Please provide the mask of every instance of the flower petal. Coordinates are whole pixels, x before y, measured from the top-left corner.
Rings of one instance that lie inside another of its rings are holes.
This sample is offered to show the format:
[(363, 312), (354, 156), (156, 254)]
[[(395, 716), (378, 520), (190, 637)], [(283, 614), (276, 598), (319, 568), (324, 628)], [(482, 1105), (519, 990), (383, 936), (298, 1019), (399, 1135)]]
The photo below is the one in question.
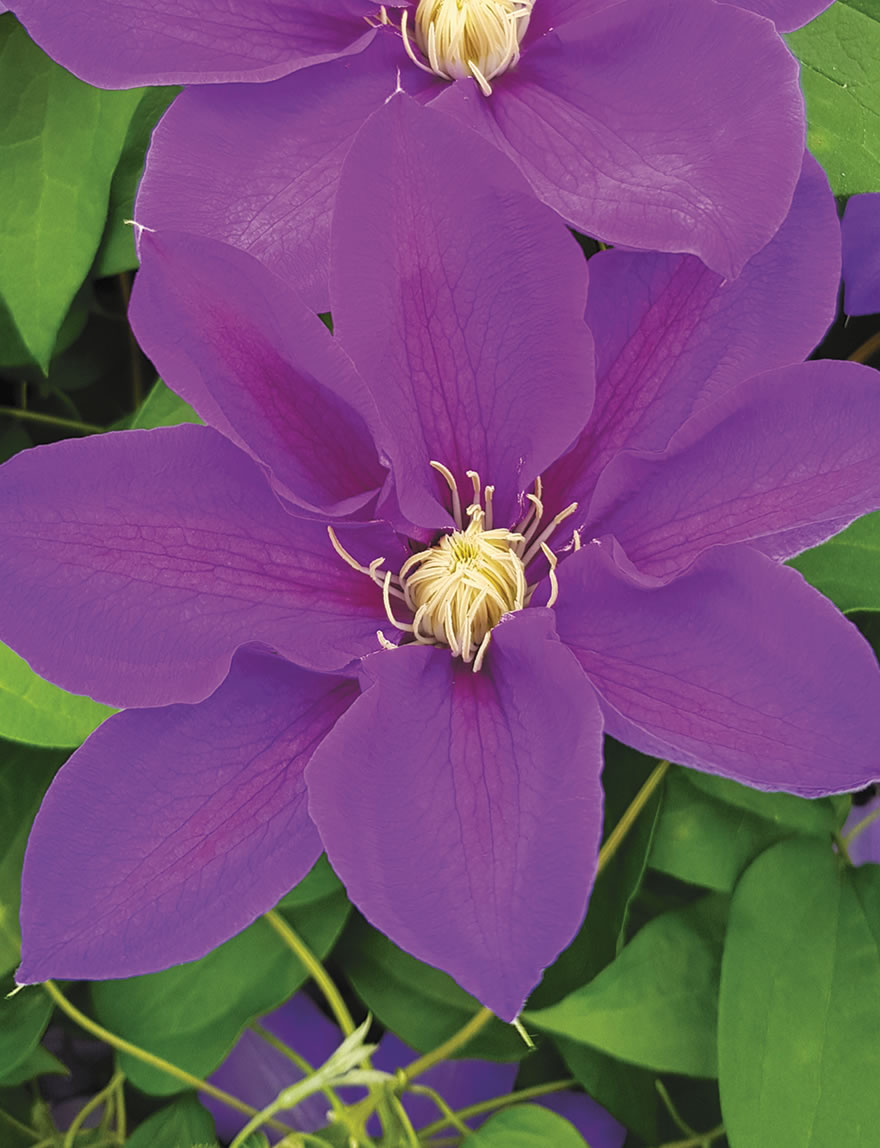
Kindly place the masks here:
[(402, 69), (407, 92), (418, 92), (442, 81), (426, 75), (409, 62), (398, 38), (389, 29), (380, 31), (365, 51), (267, 84), (190, 88), (178, 97), (154, 133), (135, 209), (137, 222), (156, 230), (179, 230), (214, 238), (246, 250), (290, 283), (315, 311), (329, 311), (328, 271), (331, 215), (342, 164), (353, 138), (368, 116), (390, 96)]
[[(863, 513), (880, 507), (880, 391), (874, 371), (854, 363), (817, 361), (770, 372), (740, 386), (690, 419), (661, 455), (621, 454), (605, 469), (599, 481), (589, 517), (594, 536), (614, 535), (640, 571), (664, 578), (682, 573), (707, 547), (761, 539), (761, 550), (777, 558), (788, 558), (806, 546), (818, 544)], [(796, 544), (799, 532), (806, 532), (804, 545)]]
[(789, 32), (801, 27), (813, 19), (830, 6), (833, 0), (736, 0), (739, 7), (751, 10), (774, 21), (779, 32)]
[(15, 12), (34, 40), (56, 60), (86, 82), (107, 88), (127, 88), (142, 85), (271, 80), (299, 68), (359, 50), (372, 33), (364, 18), (376, 10), (370, 0), (305, 0), (225, 0), (219, 8), (216, 0), (72, 0), (17, 0)]
[(627, 1130), (605, 1109), (589, 1095), (568, 1090), (548, 1094), (535, 1098), (532, 1102), (552, 1110), (567, 1119), (582, 1135), (590, 1148), (622, 1148), (627, 1136)]
[(491, 98), (485, 99), (474, 84), (459, 83), (441, 97), (442, 107), (461, 116), (517, 162), (539, 196), (579, 230), (618, 245), (694, 253), (720, 274), (733, 277), (772, 238), (788, 211), (800, 168), (804, 144), (804, 116), (796, 62), (769, 22), (739, 8), (706, 0), (621, 0), (579, 20), (565, 23), (527, 48), (515, 69), (494, 81)]
[(541, 971), (570, 940), (582, 919), (595, 869), (601, 822), (601, 721), (594, 697), (577, 665), (553, 635), (550, 613), (534, 608), (509, 617), (496, 628), (484, 668), (476, 674), (443, 649), (410, 645), (366, 659), (363, 668), (364, 693), (317, 752), (309, 768), (310, 809), (332, 863), (356, 904), (374, 925), (415, 956), (446, 971), (505, 1020), (514, 1018)]
[(247, 926), (303, 877), (321, 854), (321, 842), (307, 814), (303, 770), (315, 746), (356, 697), (357, 685), (346, 679), (309, 673), (267, 652), (247, 648), (236, 655), (228, 678), (211, 697), (199, 704), (127, 711), (109, 718), (68, 761), (52, 784), (34, 824), (24, 863), (22, 891), (22, 964), (16, 976), (21, 984), (53, 977), (103, 979), (147, 973), (198, 958)]
[(858, 631), (796, 573), (745, 546), (707, 552), (685, 575), (666, 584), (623, 571), (607, 543), (596, 543), (571, 556), (560, 568), (557, 613), (559, 636), (574, 652), (602, 699), (608, 733), (640, 750), (769, 790), (782, 790), (811, 796), (861, 788), (880, 774), (880, 673), (873, 653)]
[(724, 280), (694, 257), (612, 251), (593, 258), (586, 319), (596, 335), (597, 371), (596, 403), (589, 423), (573, 449), (545, 475), (545, 496), (556, 509), (578, 499), (585, 508), (601, 469), (622, 449), (661, 450), (692, 412), (757, 373), (803, 360), (821, 339), (836, 312), (840, 273), (840, 231), (834, 199), (820, 166), (807, 155), (790, 214), (771, 243), (749, 261), (738, 280)]
[[(331, 671), (376, 648), (376, 628), (387, 624), (378, 587), (335, 555), (323, 524), (287, 514), (253, 460), (208, 427), (184, 425), (160, 430), (123, 432), (82, 440), (68, 440), (16, 455), (0, 471), (0, 637), (30, 662), (35, 671), (74, 692), (87, 693), (115, 705), (155, 705), (203, 699), (224, 679), (234, 650), (245, 641), (262, 641), (309, 668)], [(351, 526), (339, 532), (349, 550), (361, 543), (370, 559), (385, 554), (391, 563), (402, 557), (389, 530)]]
[(593, 384), (592, 338), (582, 319), (588, 273), (582, 255), (561, 222), (535, 200), (524, 180), (506, 159), (453, 120), (400, 94), (374, 115), (353, 144), (343, 171), (334, 220), (331, 279), (335, 331), (380, 405), (401, 510), (419, 526), (447, 525), (448, 489), (428, 463), (439, 460), (469, 489), (466, 470), (478, 471), (483, 482), (495, 484), (496, 523), (502, 524), (518, 516), (517, 496), (574, 439), (590, 412)]
[(880, 193), (852, 196), (847, 204), (842, 224), (843, 246), (843, 265), (845, 288), (845, 309), (848, 315), (872, 314), (880, 310)]
[(283, 281), (245, 253), (214, 241), (172, 232), (141, 237), (141, 266), (133, 291), (130, 319), (139, 341), (161, 374), (209, 423), (270, 468), (283, 494), (309, 509), (336, 515), (352, 513), (379, 490), (385, 478), (365, 419), (377, 422), (373, 401), (341, 347), (321, 321)]

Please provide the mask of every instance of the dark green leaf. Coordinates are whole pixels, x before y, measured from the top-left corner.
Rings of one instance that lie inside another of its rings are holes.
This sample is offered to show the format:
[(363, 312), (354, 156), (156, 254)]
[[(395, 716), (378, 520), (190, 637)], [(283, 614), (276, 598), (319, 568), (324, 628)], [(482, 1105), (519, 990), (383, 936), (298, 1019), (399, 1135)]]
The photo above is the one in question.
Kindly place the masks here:
[(19, 963), (18, 917), (21, 869), (26, 841), (34, 815), (51, 780), (67, 755), (56, 750), (37, 749), (0, 740), (0, 973), (6, 973)]
[(0, 169), (0, 217), (3, 221), (3, 254), (0, 260), (0, 292), (28, 349), (44, 370), (48, 365), (60, 326), (75, 295), (90, 268), (104, 228), (110, 185), (134, 108), (141, 98), (141, 92), (105, 92), (89, 87), (55, 64), (36, 47), (13, 20), (0, 23)]
[(107, 717), (115, 711), (86, 697), (70, 694), (47, 682), (32, 671), (25, 661), (0, 642), (0, 736), (42, 747), (76, 747)]
[(809, 582), (829, 598), (842, 610), (880, 610), (880, 512), (874, 512), (857, 520), (846, 529), (823, 544), (797, 556), (788, 563), (799, 570)]
[(194, 1096), (181, 1096), (150, 1117), (138, 1127), (126, 1142), (126, 1148), (194, 1148), (198, 1145), (216, 1145), (217, 1141), (213, 1118)]
[(722, 778), (676, 767), (667, 776), (663, 809), (654, 838), (650, 859), (650, 866), (684, 881), (722, 891), (730, 891), (743, 870), (759, 852), (783, 838), (798, 833), (829, 839), (838, 822), (834, 804), (828, 799), (808, 800), (785, 794), (763, 793)]
[(4, 1076), (21, 1063), (39, 1044), (48, 1023), (52, 1010), (52, 1004), (46, 993), (37, 986), (29, 986), (12, 995), (14, 984), (11, 976), (0, 977), (0, 1076)]
[(811, 23), (787, 37), (790, 46), (801, 62), (801, 78), (807, 106), (808, 145), (827, 172), (836, 195), (845, 195), (880, 190), (880, 12), (876, 0), (836, 0), (829, 9)]
[(628, 944), (617, 959), (588, 984), (552, 1007), (524, 1014), (526, 1020), (541, 1029), (592, 1046), (621, 1059), (655, 1070), (712, 1077), (716, 1070), (716, 1016), (722, 940), (725, 926), (727, 898), (712, 894), (683, 909), (664, 914), (647, 924)]
[[(107, 1028), (198, 1076), (204, 1077), (215, 1069), (249, 1022), (281, 1005), (306, 981), (306, 971), (267, 922), (261, 919), (201, 960), (150, 975), (94, 984), (92, 990), (96, 1014)], [(327, 955), (342, 927), (350, 907), (339, 885), (329, 883), (323, 858), (299, 887), (299, 904), (283, 913), (320, 960)], [(123, 1053), (119, 1063), (133, 1084), (147, 1092), (165, 1096), (181, 1089), (178, 1080)]]
[(723, 960), (719, 1018), (719, 1078), (723, 1112), (731, 1143), (738, 1148), (843, 1148), (874, 1148), (880, 1126), (880, 1092), (875, 1086), (880, 1068), (880, 866), (866, 865), (855, 871), (844, 866), (828, 844), (792, 838), (761, 854), (744, 874), (733, 896)]
[[(353, 915), (337, 950), (337, 958), (367, 1008), (406, 1043), (421, 1052), (437, 1046), (462, 1027), (480, 1008), (479, 1003), (462, 989), (446, 974), (417, 960), (397, 947), (385, 936), (372, 928), (360, 917)], [(463, 1049), (463, 1055), (495, 1060), (515, 1060), (526, 1054), (526, 1046), (515, 1029), (494, 1019)]]
[(42, 1075), (68, 1075), (69, 1071), (64, 1064), (40, 1045), (36, 1045), (21, 1061), (0, 1076), (0, 1087), (8, 1087), (28, 1081)]
[(467, 1148), (547, 1148), (551, 1145), (555, 1148), (585, 1148), (585, 1141), (571, 1123), (554, 1112), (537, 1105), (523, 1104), (502, 1110), (488, 1120), (474, 1133), (466, 1139)]

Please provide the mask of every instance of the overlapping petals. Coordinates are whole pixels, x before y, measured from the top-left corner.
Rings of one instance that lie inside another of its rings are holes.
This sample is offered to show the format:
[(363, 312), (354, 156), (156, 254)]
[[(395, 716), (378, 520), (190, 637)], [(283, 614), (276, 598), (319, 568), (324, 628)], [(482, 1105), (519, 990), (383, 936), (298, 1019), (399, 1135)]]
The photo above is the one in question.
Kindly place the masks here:
[[(251, 863), (241, 837), (254, 822), (251, 785), (289, 786), (285, 808), (300, 818), (303, 768), (312, 825), (360, 910), (406, 949), (445, 969), (508, 1020), (577, 927), (590, 889), (601, 823), (601, 727), (641, 749), (766, 788), (818, 794), (859, 787), (880, 774), (880, 670), (860, 634), (778, 558), (879, 503), (874, 447), (877, 417), (871, 372), (853, 364), (797, 364), (829, 320), (839, 251), (830, 193), (807, 164), (792, 220), (744, 272), (745, 288), (727, 285), (689, 256), (610, 253), (593, 261), (608, 301), (587, 305), (588, 316), (619, 315), (598, 342), (599, 380), (594, 409), (591, 340), (581, 318), (587, 274), (573, 241), (507, 165), (493, 168), (468, 130), (400, 93), (379, 110), (348, 154), (334, 220), (337, 327), (331, 340), (256, 261), (206, 238), (148, 235), (133, 315), (146, 352), (176, 375), (209, 424), (63, 444), (21, 456), (2, 471), (3, 558), (10, 592), (0, 610), (0, 635), (63, 685), (146, 706), (190, 700), (189, 721), (235, 689), (238, 647), (259, 641), (277, 676), (304, 675), (315, 706), (284, 729), (275, 754), (243, 753), (267, 770), (231, 772), (232, 866)], [(470, 499), (470, 468), (496, 487), (495, 526), (516, 529), (539, 471), (547, 508), (577, 497), (579, 510), (541, 533), (558, 565), (558, 600), (537, 543), (525, 560), (523, 605), (494, 626), (478, 674), (439, 644), (414, 641), (413, 609), (393, 575), (456, 516), (453, 497), (430, 462), (449, 464)], [(99, 890), (87, 881), (70, 897), (79, 915), (63, 937), (49, 924), (25, 938), (25, 971), (126, 970), (129, 923), (156, 923), (153, 857), (223, 855), (225, 788), (204, 820), (137, 828), (117, 918), (98, 936), (80, 923)], [(52, 791), (29, 850), (27, 900), (37, 906), (53, 876), (62, 809), (92, 802), (92, 772), (107, 772), (105, 743), (150, 721), (140, 773), (156, 751), (178, 766), (185, 795), (189, 768), (175, 744), (182, 707), (121, 715), (82, 749)], [(243, 881), (233, 929), (259, 913), (317, 847), (310, 829), (285, 853), (263, 851), (270, 876)], [(154, 968), (216, 945), (218, 933), (170, 914), (164, 944), (148, 950)], [(822, 296), (776, 332), (781, 307), (788, 311), (807, 236), (823, 271)], [(324, 415), (353, 434), (351, 445), (312, 425)], [(196, 302), (170, 290), (175, 276), (200, 284)], [(519, 293), (526, 282), (532, 314), (506, 292), (502, 266)], [(379, 185), (389, 158), (399, 174), (393, 191)], [(323, 507), (340, 539), (335, 551), (320, 516)], [(821, 443), (804, 429), (821, 418)]]
[(853, 196), (847, 204), (842, 224), (845, 295), (845, 309), (849, 315), (869, 314), (880, 311), (880, 193)]

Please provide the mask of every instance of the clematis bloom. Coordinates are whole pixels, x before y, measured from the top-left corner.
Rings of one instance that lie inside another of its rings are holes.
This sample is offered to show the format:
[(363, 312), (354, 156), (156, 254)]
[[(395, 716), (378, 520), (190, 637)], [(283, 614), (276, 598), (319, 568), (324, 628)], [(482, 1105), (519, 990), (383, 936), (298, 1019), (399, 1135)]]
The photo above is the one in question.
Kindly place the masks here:
[(398, 88), (461, 119), (518, 164), (536, 194), (575, 228), (616, 245), (695, 253), (724, 276), (733, 276), (777, 231), (790, 205), (804, 147), (804, 117), (796, 64), (771, 21), (785, 31), (813, 17), (829, 0), (752, 0), (738, 7), (709, 0), (409, 0), (381, 6), (373, 0), (230, 0), (219, 14), (216, 0), (190, 0), (184, 7), (172, 0), (17, 0), (15, 11), (38, 43), (77, 75), (100, 86), (119, 87), (160, 83), (189, 85), (156, 130), (134, 217), (146, 227), (200, 234), (242, 247), (295, 284), (317, 311), (328, 310), (329, 229), (341, 165), (358, 128)]
[(850, 197), (845, 210), (842, 224), (843, 246), (843, 271), (845, 291), (845, 311), (851, 315), (862, 315), (880, 312), (880, 192)]
[(880, 398), (873, 372), (854, 363), (801, 362), (833, 316), (840, 264), (838, 218), (825, 179), (808, 158), (787, 224), (733, 283), (688, 256), (604, 253), (588, 265), (560, 220), (534, 199), (520, 173), (451, 119), (398, 94), (364, 126), (346, 161), (334, 220), (333, 336), (283, 281), (244, 253), (197, 236), (145, 233), (131, 319), (155, 365), (210, 424), (114, 434), (42, 447), (15, 457), (0, 471), (0, 637), (56, 683), (129, 708), (103, 724), (59, 773), (34, 824), (23, 873), (21, 981), (139, 974), (200, 956), (270, 907), (308, 871), (323, 847), (364, 916), (410, 953), (445, 970), (502, 1017), (513, 1018), (541, 971), (578, 930), (590, 891), (602, 826), (602, 730), (647, 751), (765, 788), (812, 794), (859, 788), (879, 774), (880, 672), (861, 634), (782, 560), (880, 504)]
[[(259, 1109), (269, 1104), (284, 1089), (302, 1077), (290, 1060), (250, 1029), (245, 1031), (225, 1060), (210, 1077), (211, 1082)], [(519, 1065), (471, 1059), (460, 1059), (435, 1065), (419, 1078), (419, 1082), (437, 1091), (454, 1111), (511, 1092)], [(262, 1025), (314, 1067), (326, 1061), (343, 1040), (339, 1030), (304, 993), (300, 993), (261, 1021)], [(583, 1092), (565, 1091), (546, 1095), (534, 1101), (563, 1115), (580, 1131), (591, 1148), (621, 1148), (627, 1132), (604, 1108)], [(327, 1101), (323, 1095), (314, 1095), (293, 1109), (278, 1114), (285, 1122), (302, 1131), (313, 1132), (327, 1125)], [(371, 1058), (374, 1068), (392, 1074), (415, 1058), (416, 1053), (391, 1032), (384, 1034)], [(214, 1116), (219, 1136), (231, 1140), (244, 1125), (247, 1118), (207, 1096), (204, 1102)], [(417, 1130), (438, 1118), (439, 1112), (430, 1098), (405, 1092), (401, 1100)], [(485, 1118), (468, 1121), (474, 1128)]]

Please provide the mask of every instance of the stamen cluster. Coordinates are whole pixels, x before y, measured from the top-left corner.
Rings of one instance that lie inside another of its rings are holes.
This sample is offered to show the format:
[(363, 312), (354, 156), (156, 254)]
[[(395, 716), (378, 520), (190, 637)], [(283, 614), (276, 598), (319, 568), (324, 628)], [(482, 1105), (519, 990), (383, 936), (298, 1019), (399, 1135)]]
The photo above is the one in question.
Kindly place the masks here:
[[(479, 671), (494, 628), (504, 615), (527, 607), (538, 583), (528, 584), (525, 570), (540, 552), (548, 561), (551, 590), (547, 605), (552, 606), (559, 591), (555, 573), (557, 558), (546, 542), (558, 525), (578, 508), (573, 503), (542, 527), (541, 480), (537, 479), (534, 492), (526, 496), (530, 509), (514, 530), (493, 527), (493, 485), (483, 486), (476, 471), (466, 472), (473, 485), (473, 502), (463, 511), (454, 475), (443, 465), (433, 460), (430, 465), (441, 474), (451, 490), (455, 530), (443, 536), (432, 546), (407, 558), (397, 575), (380, 569), (385, 559), (376, 559), (367, 567), (360, 565), (341, 545), (332, 528), (328, 528), (333, 547), (349, 565), (372, 578), (382, 589), (388, 621), (418, 644), (446, 645), (452, 653)], [(412, 621), (398, 620), (391, 599), (396, 598), (412, 613)], [(380, 643), (387, 648), (395, 647), (379, 632)], [(576, 549), (580, 544), (576, 532), (573, 541)]]
[(491, 80), (515, 64), (519, 58), (521, 42), (527, 28), (535, 0), (419, 0), (415, 18), (415, 40), (428, 66), (413, 51), (408, 34), (406, 9), (402, 12), (401, 29), (407, 52), (418, 66), (448, 80), (473, 77), (487, 97), (491, 92)]

